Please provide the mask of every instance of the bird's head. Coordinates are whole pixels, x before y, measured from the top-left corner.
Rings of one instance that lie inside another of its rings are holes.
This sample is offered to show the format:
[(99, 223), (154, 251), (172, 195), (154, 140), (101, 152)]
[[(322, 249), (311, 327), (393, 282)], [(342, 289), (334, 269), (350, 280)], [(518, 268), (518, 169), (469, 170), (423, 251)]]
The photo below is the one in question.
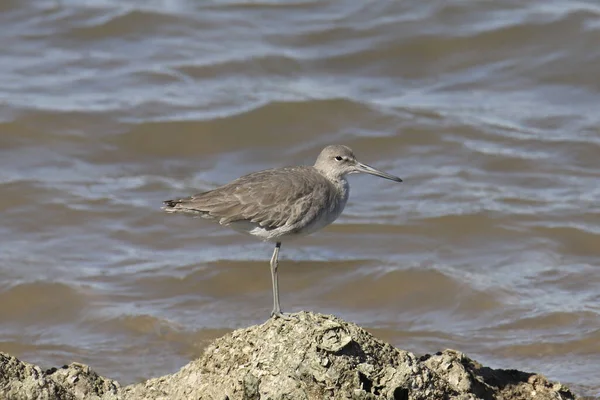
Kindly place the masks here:
[(391, 180), (398, 182), (403, 182), (400, 178), (382, 171), (376, 169), (368, 165), (362, 163), (357, 160), (353, 152), (349, 147), (342, 145), (331, 145), (324, 148), (319, 155), (314, 165), (315, 168), (324, 175), (333, 179), (339, 179), (348, 174), (359, 173), (365, 173)]

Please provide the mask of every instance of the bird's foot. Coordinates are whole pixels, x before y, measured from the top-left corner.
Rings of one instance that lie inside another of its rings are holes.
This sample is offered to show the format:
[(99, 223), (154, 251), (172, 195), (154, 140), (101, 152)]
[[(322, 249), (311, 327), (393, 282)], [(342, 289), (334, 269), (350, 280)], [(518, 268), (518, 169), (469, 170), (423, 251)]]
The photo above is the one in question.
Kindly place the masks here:
[(271, 318), (280, 318), (284, 320), (292, 320), (293, 318), (293, 316), (282, 312), (279, 310), (273, 310), (271, 313)]

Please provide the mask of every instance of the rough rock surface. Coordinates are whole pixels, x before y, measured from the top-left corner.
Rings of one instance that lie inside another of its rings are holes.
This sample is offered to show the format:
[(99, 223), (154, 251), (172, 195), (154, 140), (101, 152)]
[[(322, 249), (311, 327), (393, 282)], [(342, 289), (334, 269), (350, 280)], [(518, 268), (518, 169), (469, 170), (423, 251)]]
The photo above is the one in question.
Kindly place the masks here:
[(0, 353), (0, 399), (10, 400), (15, 399), (23, 400), (28, 399), (51, 400), (58, 399), (62, 400), (89, 399), (93, 400), (102, 398), (107, 400), (112, 399), (118, 399), (117, 394), (120, 387), (117, 382), (99, 376), (86, 365), (75, 363), (58, 368), (52, 368), (44, 371), (39, 367), (19, 360), (5, 353)]
[(20, 361), (7, 355), (0, 355), (0, 398), (17, 399), (169, 399), (255, 400), (262, 399), (308, 400), (313, 399), (394, 399), (442, 399), (565, 400), (576, 398), (567, 388), (558, 383), (550, 382), (540, 375), (513, 370), (495, 370), (482, 366), (459, 352), (451, 350), (419, 357), (378, 340), (356, 325), (331, 316), (301, 312), (293, 315), (291, 320), (272, 319), (261, 325), (238, 330), (214, 341), (201, 358), (190, 363), (174, 374), (121, 388), (116, 382), (99, 376), (85, 366), (77, 364), (44, 372), (37, 367)]

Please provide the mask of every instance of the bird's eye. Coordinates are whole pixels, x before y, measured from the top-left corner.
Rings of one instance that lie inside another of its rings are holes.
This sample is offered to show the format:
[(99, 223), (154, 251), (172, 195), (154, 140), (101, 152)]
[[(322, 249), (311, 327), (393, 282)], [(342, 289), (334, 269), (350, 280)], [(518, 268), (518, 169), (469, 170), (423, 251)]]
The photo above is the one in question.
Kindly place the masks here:
[(340, 161), (342, 161), (343, 158), (341, 156), (337, 156), (336, 155), (335, 160)]

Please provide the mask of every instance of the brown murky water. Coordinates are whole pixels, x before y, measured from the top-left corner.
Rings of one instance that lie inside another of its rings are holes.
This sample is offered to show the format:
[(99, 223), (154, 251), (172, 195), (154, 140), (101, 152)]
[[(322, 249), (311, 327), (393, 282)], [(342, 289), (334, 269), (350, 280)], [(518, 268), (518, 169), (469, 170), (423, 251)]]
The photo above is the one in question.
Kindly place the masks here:
[(600, 7), (596, 1), (454, 1), (341, 2), (293, 1), (235, 2), (77, 0), (3, 0), (0, 11), (0, 349), (46, 367), (76, 361), (88, 363), (100, 373), (127, 383), (172, 372), (199, 355), (208, 341), (233, 329), (265, 321), (271, 306), (268, 245), (204, 221), (161, 213), (161, 200), (212, 188), (247, 172), (275, 166), (312, 163), (324, 144), (349, 144), (361, 159), (406, 179), (402, 185), (366, 176), (351, 177), (352, 193), (345, 212), (335, 225), (299, 242), (283, 246), (281, 269), (282, 305), (286, 311), (309, 310), (335, 314), (362, 325), (395, 345), (419, 353), (454, 347), (491, 366), (538, 371), (572, 386), (582, 395), (600, 396)]

